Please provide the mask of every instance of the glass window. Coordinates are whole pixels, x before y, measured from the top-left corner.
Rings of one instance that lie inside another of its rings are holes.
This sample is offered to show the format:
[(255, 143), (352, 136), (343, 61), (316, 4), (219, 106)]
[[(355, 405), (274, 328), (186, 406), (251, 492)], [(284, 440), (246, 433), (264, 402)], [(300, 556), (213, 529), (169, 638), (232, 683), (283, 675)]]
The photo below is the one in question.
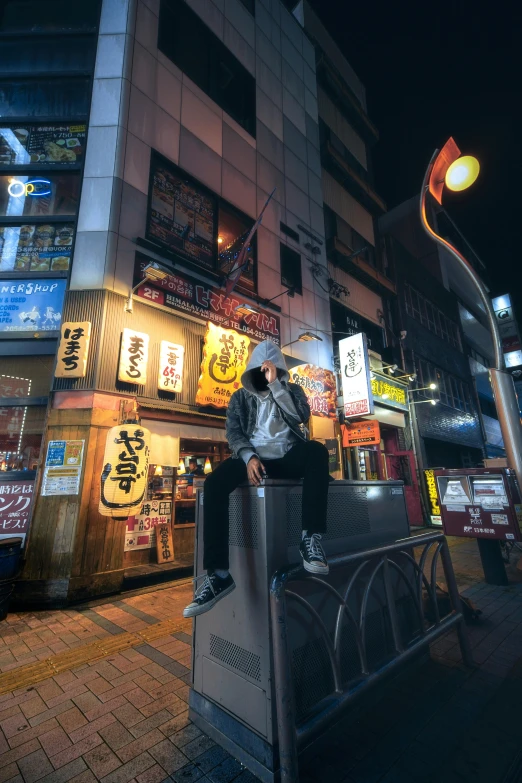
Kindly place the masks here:
[[(218, 260), (219, 270), (225, 275), (231, 271), (253, 224), (252, 220), (244, 216), (228, 205), (223, 203), (219, 204), (218, 235), (217, 239), (218, 247)], [(254, 290), (256, 283), (256, 268), (255, 264), (256, 254), (256, 237), (255, 234), (242, 263), (243, 269), (238, 283)]]
[(29, 224), (18, 226), (0, 226), (0, 271), (18, 271), (31, 272), (54, 271), (65, 271), (69, 269), (74, 235), (74, 228), (72, 224), (58, 223), (56, 224)]
[(69, 79), (51, 79), (47, 80), (29, 79), (18, 79), (11, 81), (2, 81), (0, 88), (0, 116), (4, 121), (12, 117), (36, 118), (40, 117), (61, 116), (72, 118), (78, 117), (84, 119), (88, 114), (90, 94), (89, 79), (85, 78), (71, 78)]
[(53, 174), (45, 172), (45, 174), (0, 176), (0, 215), (8, 217), (59, 215), (74, 215), (77, 210), (80, 187), (80, 177), (73, 173)]
[(47, 407), (43, 406), (11, 407), (0, 407), (0, 471), (17, 470), (27, 469), (32, 470), (36, 469), (39, 457)]
[(17, 37), (10, 40), (4, 39), (0, 48), (0, 71), (5, 74), (14, 73), (55, 73), (89, 71), (94, 65), (95, 41), (94, 36), (84, 38), (76, 36), (68, 38), (63, 36), (59, 38), (33, 38), (21, 39)]
[(254, 137), (256, 124), (255, 79), (183, 0), (162, 0), (160, 10), (158, 48), (182, 70), (203, 91)]
[(437, 376), (438, 394), (442, 403), (448, 405), (449, 403), (447, 390), (446, 385), (446, 380), (445, 375), (441, 371), (437, 371)]
[(52, 381), (54, 362), (54, 356), (21, 356), (15, 357), (3, 356), (1, 362), (0, 385), (0, 399), (6, 399), (34, 397), (48, 397)]
[(412, 314), (414, 318), (420, 319), (420, 310), (419, 297), (417, 293), (414, 289), (411, 289), (411, 296)]
[(427, 323), (428, 327), (432, 332), (437, 333), (437, 331), (435, 310), (431, 303), (426, 300), (425, 304), (426, 310)]
[(302, 295), (302, 282), (301, 259), (300, 254), (285, 245), (281, 244), (280, 249), (281, 279), (282, 285), (288, 288), (294, 289), (295, 293)]
[(47, 124), (22, 127), (16, 127), (12, 126), (0, 127), (0, 168), (10, 167), (15, 165), (50, 164), (55, 166), (79, 164), (83, 159), (86, 141), (86, 125), (56, 124)]
[(0, 0), (0, 31), (5, 32), (33, 32), (56, 31), (93, 31), (97, 28), (99, 9), (99, 0), (84, 0), (80, 3), (72, 3), (68, 0), (14, 0)]
[(407, 314), (412, 315), (411, 293), (411, 289), (407, 284), (404, 289), (404, 296), (405, 306)]

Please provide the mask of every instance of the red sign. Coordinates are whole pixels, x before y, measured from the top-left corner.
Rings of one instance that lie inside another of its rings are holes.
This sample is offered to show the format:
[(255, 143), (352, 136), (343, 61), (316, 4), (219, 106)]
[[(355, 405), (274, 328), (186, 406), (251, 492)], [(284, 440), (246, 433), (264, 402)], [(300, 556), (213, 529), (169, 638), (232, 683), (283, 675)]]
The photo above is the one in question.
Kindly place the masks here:
[(333, 419), (337, 418), (336, 412), (337, 390), (335, 376), (332, 372), (313, 365), (304, 364), (290, 369), (290, 381), (301, 386), (305, 391), (311, 411), (312, 415), (322, 417), (327, 417)]
[(342, 426), (343, 440), (343, 447), (346, 447), (379, 444), (381, 439), (380, 432), (379, 422), (374, 420), (348, 424)]
[[(245, 301), (233, 295), (226, 296), (225, 292), (183, 274), (173, 273), (162, 280), (153, 282), (147, 281), (138, 289), (137, 296), (160, 305), (195, 317), (204, 322), (211, 321), (221, 326), (241, 332), (258, 341), (269, 340), (280, 346), (280, 319), (276, 315), (255, 306), (257, 313), (238, 316), (233, 310)], [(137, 282), (144, 277), (143, 269), (149, 261), (138, 258)]]
[(0, 481), (0, 536), (4, 537), (9, 536), (20, 536), (25, 537), (28, 530), (31, 507), (33, 497), (34, 481)]

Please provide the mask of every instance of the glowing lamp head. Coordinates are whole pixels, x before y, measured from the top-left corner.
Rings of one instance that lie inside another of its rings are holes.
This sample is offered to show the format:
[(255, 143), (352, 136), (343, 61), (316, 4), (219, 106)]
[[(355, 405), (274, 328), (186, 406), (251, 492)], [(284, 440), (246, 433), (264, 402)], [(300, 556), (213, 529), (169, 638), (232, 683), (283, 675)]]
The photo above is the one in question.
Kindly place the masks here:
[(472, 156), (462, 156), (453, 162), (449, 167), (445, 176), (445, 183), (448, 188), (453, 191), (463, 191), (472, 185), (476, 180), (479, 174), (480, 169), (480, 165), (477, 159)]

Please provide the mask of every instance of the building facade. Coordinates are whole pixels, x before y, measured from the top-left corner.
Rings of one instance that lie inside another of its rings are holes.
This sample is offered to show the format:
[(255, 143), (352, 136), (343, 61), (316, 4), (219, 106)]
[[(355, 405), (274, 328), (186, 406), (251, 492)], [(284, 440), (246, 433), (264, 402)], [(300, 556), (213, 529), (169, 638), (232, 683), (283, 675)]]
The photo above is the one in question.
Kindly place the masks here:
[[(303, 365), (328, 371), (332, 368), (329, 293), (314, 270), (327, 268), (325, 245), (314, 46), (300, 25), (279, 0), (205, 0), (197, 5), (179, 0), (103, 0), (100, 7), (91, 98), (88, 111), (82, 188), (77, 207), (76, 233), (61, 321), (83, 330), (73, 346), (66, 342), (79, 333), (64, 333), (57, 366), (49, 353), (53, 372), (33, 515), (19, 595), (27, 602), (65, 602), (117, 590), (142, 567), (156, 563), (154, 527), (158, 521), (172, 521), (177, 565), (190, 562), (194, 539), (195, 484), (227, 454), (224, 424), (230, 352), (220, 356), (218, 380), (208, 392), (201, 370), (212, 324), (218, 327), (220, 340), (231, 340), (234, 361), (257, 342), (269, 338), (283, 347), (289, 366)], [(108, 429), (137, 414), (152, 436), (144, 512), (123, 522), (99, 514), (100, 486)], [(272, 193), (232, 294), (226, 295), (225, 288), (237, 251)], [(73, 378), (62, 367), (89, 335), (84, 374)], [(315, 437), (333, 436), (333, 424), (317, 423)]]

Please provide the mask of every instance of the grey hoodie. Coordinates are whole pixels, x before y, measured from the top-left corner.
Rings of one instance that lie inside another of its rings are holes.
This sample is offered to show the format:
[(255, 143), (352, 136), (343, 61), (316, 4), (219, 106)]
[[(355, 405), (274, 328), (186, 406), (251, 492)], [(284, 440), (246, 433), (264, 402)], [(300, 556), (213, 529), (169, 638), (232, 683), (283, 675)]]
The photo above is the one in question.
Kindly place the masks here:
[[(241, 449), (241, 457), (247, 463), (255, 454), (262, 460), (278, 459), (284, 456), (299, 438), (283, 418), (281, 411), (297, 425), (301, 422), (288, 387), (289, 375), (282, 352), (273, 342), (265, 341), (255, 348), (241, 380), (243, 387), (256, 397), (257, 405), (256, 425), (250, 440), (253, 450)], [(267, 360), (273, 362), (277, 369), (277, 379), (268, 385), (268, 391), (258, 391), (254, 386), (252, 380), (252, 370), (260, 367)]]

